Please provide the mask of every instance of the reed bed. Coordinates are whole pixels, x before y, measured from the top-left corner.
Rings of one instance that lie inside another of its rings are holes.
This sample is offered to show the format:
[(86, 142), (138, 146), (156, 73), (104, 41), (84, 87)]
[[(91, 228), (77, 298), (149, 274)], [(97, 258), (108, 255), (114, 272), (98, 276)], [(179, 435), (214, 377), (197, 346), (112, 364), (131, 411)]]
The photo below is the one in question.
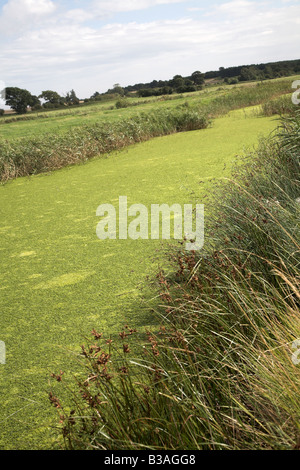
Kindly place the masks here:
[[(208, 127), (211, 119), (227, 113), (231, 110), (262, 104), (266, 114), (271, 107), (269, 101), (285, 94), (289, 94), (288, 99), (291, 99), (291, 84), (289, 80), (254, 83), (247, 86), (221, 89), (217, 96), (207, 102), (202, 96), (191, 104), (187, 101), (188, 106), (181, 106), (170, 108), (156, 109), (146, 113), (142, 112), (118, 121), (92, 124), (81, 125), (61, 134), (48, 134), (36, 137), (8, 140), (0, 139), (0, 181), (4, 182), (22, 176), (27, 176), (52, 171), (66, 166), (83, 162), (96, 156), (105, 154), (122, 148), (133, 143), (141, 142), (155, 137), (178, 132), (202, 129)], [(14, 119), (22, 119), (27, 120), (36, 119), (32, 116), (23, 116)], [(59, 117), (69, 113), (55, 112)], [(177, 97), (163, 97), (166, 101)], [(281, 107), (276, 106), (274, 110), (281, 111)], [(45, 117), (49, 114), (40, 114), (40, 117)]]
[(113, 123), (108, 122), (99, 124), (85, 125), (74, 129), (62, 135), (55, 135), (49, 134), (28, 139), (26, 138), (13, 141), (0, 141), (0, 180), (4, 182), (14, 178), (52, 171), (69, 165), (83, 162), (93, 157), (106, 154), (112, 151), (121, 149), (131, 144), (142, 142), (154, 137), (185, 131), (207, 128), (210, 121), (203, 113), (193, 109), (176, 109), (170, 110), (166, 109), (148, 113), (141, 113), (132, 117)]

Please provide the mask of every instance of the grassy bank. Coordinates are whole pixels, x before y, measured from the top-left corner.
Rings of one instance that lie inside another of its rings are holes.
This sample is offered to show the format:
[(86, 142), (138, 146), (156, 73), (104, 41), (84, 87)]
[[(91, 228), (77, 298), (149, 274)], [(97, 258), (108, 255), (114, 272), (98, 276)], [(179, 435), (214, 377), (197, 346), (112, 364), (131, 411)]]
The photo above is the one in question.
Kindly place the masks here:
[[(188, 253), (176, 246), (170, 256), (174, 268), (171, 275), (160, 272), (157, 278), (161, 298), (160, 331), (149, 331), (139, 356), (133, 356), (130, 350), (134, 329), (127, 328), (120, 334), (118, 347), (113, 347), (94, 329), (91, 342), (82, 348), (82, 373), (75, 388), (71, 407), (64, 405), (53, 391), (49, 397), (60, 416), (62, 436), (66, 448), (103, 449), (270, 449), (300, 449), (300, 410), (298, 396), (300, 381), (300, 370), (293, 342), (300, 338), (300, 278), (299, 183), (300, 115), (298, 111), (295, 116), (284, 119), (276, 136), (262, 142), (257, 150), (246, 155), (235, 169), (230, 180), (214, 188), (214, 195), (208, 207), (209, 218), (206, 228), (207, 247), (203, 253)], [(57, 374), (56, 379), (61, 384), (61, 376)]]

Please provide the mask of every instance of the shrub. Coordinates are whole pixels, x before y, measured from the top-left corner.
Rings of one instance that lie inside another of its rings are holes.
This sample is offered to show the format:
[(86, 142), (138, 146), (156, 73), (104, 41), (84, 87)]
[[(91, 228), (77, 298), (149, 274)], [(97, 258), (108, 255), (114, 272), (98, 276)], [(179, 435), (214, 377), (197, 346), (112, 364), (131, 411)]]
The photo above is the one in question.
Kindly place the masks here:
[(127, 99), (121, 99), (117, 101), (115, 106), (116, 106), (117, 109), (124, 108), (126, 108), (130, 106), (130, 105)]

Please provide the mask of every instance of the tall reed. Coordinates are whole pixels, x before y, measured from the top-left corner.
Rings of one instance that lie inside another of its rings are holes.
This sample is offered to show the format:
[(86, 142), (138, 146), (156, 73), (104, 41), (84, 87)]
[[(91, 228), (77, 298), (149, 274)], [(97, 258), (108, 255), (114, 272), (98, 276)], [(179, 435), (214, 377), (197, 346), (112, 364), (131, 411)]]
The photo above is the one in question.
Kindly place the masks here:
[[(222, 449), (239, 450), (300, 449), (300, 405), (299, 401), (300, 365), (295, 360), (294, 341), (300, 338), (300, 210), (299, 197), (300, 111), (293, 116), (283, 119), (279, 130), (272, 138), (262, 141), (257, 151), (245, 156), (237, 165), (231, 180), (217, 186), (208, 208), (209, 222), (206, 228), (207, 245), (204, 252), (186, 252), (181, 245), (175, 246), (169, 255), (174, 267), (172, 274), (158, 273), (156, 280), (162, 302), (158, 312), (161, 325), (159, 331), (147, 332), (143, 341), (140, 335), (133, 341), (136, 331), (126, 326), (115, 346), (96, 331), (92, 332), (93, 341), (82, 347), (82, 357), (85, 367), (75, 386), (69, 389), (66, 404), (61, 401), (56, 387), (51, 391), (50, 399), (60, 415), (59, 431), (66, 449), (165, 449), (169, 450)], [(140, 353), (131, 351), (140, 344)], [(53, 376), (62, 385), (61, 375)]]
[(179, 132), (205, 128), (209, 125), (209, 121), (203, 112), (193, 109), (165, 109), (147, 113), (141, 113), (132, 117), (113, 123), (108, 122), (82, 126), (71, 130), (67, 133), (62, 135), (54, 135), (50, 134), (31, 138), (25, 138), (13, 141), (0, 141), (0, 180), (4, 181), (21, 176), (27, 176), (39, 173), (46, 172), (61, 168), (67, 165), (83, 162), (93, 157), (117, 150), (134, 143), (145, 141), (153, 137)]

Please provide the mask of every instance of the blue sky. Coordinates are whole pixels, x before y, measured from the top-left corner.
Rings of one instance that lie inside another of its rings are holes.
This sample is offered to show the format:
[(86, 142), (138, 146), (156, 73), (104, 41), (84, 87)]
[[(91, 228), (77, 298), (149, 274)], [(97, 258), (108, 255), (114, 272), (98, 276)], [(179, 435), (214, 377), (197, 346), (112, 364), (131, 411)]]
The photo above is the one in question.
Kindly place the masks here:
[(170, 79), (176, 74), (187, 76), (196, 70), (207, 71), (229, 66), (299, 58), (300, 30), (300, 0), (226, 0), (214, 0), (210, 2), (199, 0), (51, 0), (0, 0), (0, 81), (4, 81), (7, 86), (19, 86), (37, 94), (46, 89), (56, 90), (62, 95), (73, 88), (80, 98), (88, 97), (96, 91), (103, 92), (118, 82), (123, 86), (157, 79)]

